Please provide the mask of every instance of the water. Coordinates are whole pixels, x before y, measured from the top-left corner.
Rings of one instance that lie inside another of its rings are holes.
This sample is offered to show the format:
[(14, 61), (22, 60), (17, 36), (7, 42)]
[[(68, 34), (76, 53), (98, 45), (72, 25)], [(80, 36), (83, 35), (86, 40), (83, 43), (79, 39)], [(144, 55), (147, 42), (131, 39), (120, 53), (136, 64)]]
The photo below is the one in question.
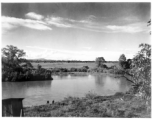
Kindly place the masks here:
[(41, 105), (44, 104), (49, 100), (51, 102), (52, 100), (57, 101), (63, 100), (65, 97), (70, 96), (81, 97), (85, 96), (88, 92), (94, 93), (100, 95), (111, 95), (116, 93), (117, 92), (124, 92), (128, 90), (131, 84), (131, 83), (124, 78), (120, 77), (121, 78), (117, 78), (111, 77), (107, 75), (98, 75), (92, 76), (94, 75), (82, 76), (73, 76), (69, 75), (67, 76), (53, 76), (54, 81), (41, 81), (21, 82), (3, 82), (2, 85), (2, 97), (3, 99), (8, 98), (17, 98), (21, 97), (25, 98), (23, 101), (23, 106)]

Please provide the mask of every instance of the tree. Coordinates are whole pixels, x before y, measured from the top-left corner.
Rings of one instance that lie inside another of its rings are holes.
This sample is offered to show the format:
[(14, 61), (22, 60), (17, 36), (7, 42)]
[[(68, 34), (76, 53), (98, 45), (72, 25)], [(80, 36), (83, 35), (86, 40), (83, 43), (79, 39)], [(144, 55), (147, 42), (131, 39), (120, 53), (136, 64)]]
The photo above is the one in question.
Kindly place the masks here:
[[(151, 26), (151, 19), (147, 22), (147, 26)], [(150, 33), (151, 35), (151, 30)]]
[(39, 70), (42, 68), (41, 65), (38, 64), (37, 67), (38, 71)]
[(127, 59), (125, 67), (127, 68), (125, 69), (131, 69), (132, 60), (131, 59)]
[(2, 53), (4, 57), (7, 57), (12, 60), (21, 58), (22, 57), (26, 54), (25, 53), (24, 51), (19, 49), (16, 47), (11, 45), (7, 45), (7, 47), (2, 49)]
[(124, 54), (121, 54), (119, 58), (119, 64), (121, 68), (125, 69), (126, 67), (125, 68), (126, 62), (126, 58)]
[(11, 45), (7, 45), (5, 49), (4, 47), (2, 50), (2, 64), (4, 69), (16, 69), (16, 67), (20, 67), (20, 65), (19, 65), (22, 61), (22, 57), (25, 56), (25, 52), (24, 51), (19, 49), (16, 47)]
[[(132, 62), (132, 68), (130, 72), (131, 75), (133, 79), (134, 84), (133, 91), (137, 93), (137, 92), (141, 92), (143, 95), (143, 96), (147, 98), (147, 97), (151, 97), (151, 45), (147, 44), (143, 44), (143, 43), (138, 46), (141, 48), (141, 49), (133, 59)], [(147, 26), (151, 26), (151, 19), (150, 19)], [(150, 33), (151, 35), (151, 30)]]
[(150, 96), (151, 94), (151, 45), (147, 44), (140, 44), (139, 46), (141, 49), (135, 57), (133, 58), (132, 63), (132, 67), (131, 72), (130, 70), (133, 80), (134, 84), (134, 88), (135, 92), (140, 92), (144, 94), (146, 96)]
[(104, 58), (102, 57), (98, 57), (98, 59), (97, 57), (95, 61), (97, 66), (98, 67), (102, 67), (104, 62), (106, 62)]

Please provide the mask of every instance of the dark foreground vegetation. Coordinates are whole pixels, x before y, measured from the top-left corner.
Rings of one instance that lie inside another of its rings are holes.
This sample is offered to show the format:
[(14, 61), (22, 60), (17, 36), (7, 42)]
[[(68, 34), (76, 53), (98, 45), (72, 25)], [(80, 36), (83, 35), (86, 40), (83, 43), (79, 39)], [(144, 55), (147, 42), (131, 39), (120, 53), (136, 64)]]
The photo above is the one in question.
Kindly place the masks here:
[(2, 81), (5, 82), (19, 82), (28, 81), (32, 81), (47, 80), (53, 80), (52, 75), (51, 77), (51, 72), (46, 70), (45, 72), (40, 72), (42, 73), (37, 72), (37, 70), (28, 70), (24, 72), (21, 72), (15, 71), (9, 72), (3, 71), (2, 77)]

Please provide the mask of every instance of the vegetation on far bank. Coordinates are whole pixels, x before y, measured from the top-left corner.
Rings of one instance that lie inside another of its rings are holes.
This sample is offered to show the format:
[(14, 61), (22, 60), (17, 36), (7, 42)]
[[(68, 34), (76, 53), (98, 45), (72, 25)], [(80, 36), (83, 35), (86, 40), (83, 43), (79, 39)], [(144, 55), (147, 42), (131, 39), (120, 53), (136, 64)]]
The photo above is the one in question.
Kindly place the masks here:
[[(118, 63), (112, 62), (114, 63), (107, 63), (107, 61), (103, 60), (104, 64), (102, 63), (101, 65), (101, 61), (98, 57), (94, 63), (88, 62), (85, 63), (85, 60), (83, 63), (79, 61), (78, 63), (74, 63), (74, 61), (66, 63), (58, 63), (58, 66), (64, 66), (62, 67), (55, 67), (45, 68), (43, 65), (43, 63), (37, 64), (31, 63), (30, 61), (23, 58), (25, 56), (25, 52), (12, 45), (8, 45), (7, 47), (2, 49), (2, 81), (5, 82), (9, 81), (13, 82), (16, 81), (20, 82), (23, 81), (28, 81), (47, 80), (51, 80), (53, 79), (51, 75), (64, 75), (69, 73), (72, 74), (78, 72), (80, 76), (81, 75), (85, 75), (80, 73), (85, 72), (93, 73), (95, 72), (106, 73), (111, 73), (113, 74), (115, 70), (115, 74), (122, 74), (122, 71), (118, 69), (117, 71), (114, 67), (114, 66), (118, 66), (115, 68), (119, 68), (119, 67)], [(51, 63), (50, 63), (46, 65), (48, 66), (46, 67), (50, 66)], [(53, 65), (55, 64), (53, 63), (52, 63)], [(98, 64), (97, 62), (98, 60)]]

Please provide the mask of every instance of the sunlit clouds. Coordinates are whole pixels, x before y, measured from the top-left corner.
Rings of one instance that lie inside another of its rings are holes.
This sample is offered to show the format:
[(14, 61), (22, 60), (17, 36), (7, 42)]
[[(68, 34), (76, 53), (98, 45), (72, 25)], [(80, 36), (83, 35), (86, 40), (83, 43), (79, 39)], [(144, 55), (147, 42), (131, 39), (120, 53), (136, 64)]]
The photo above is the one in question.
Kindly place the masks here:
[(37, 14), (33, 12), (30, 12), (24, 15), (28, 18), (29, 18), (37, 20), (42, 20), (44, 17), (41, 15)]
[[(105, 56), (103, 57), (107, 60), (109, 60), (112, 56), (114, 60), (115, 59), (119, 58), (120, 55), (124, 53), (125, 54), (127, 58), (132, 58), (134, 54), (135, 54), (137, 50), (123, 49), (119, 50), (119, 49), (114, 51), (108, 50), (96, 51), (92, 51), (84, 50), (80, 52), (76, 51), (60, 50), (58, 49), (44, 48), (36, 46), (26, 46), (26, 47), (31, 49), (27, 51), (26, 52), (27, 54), (26, 58), (33, 59), (40, 58), (38, 59), (43, 58), (45, 58), (55, 60), (62, 60), (60, 59), (67, 60), (80, 60), (81, 57), (81, 60), (85, 61), (86, 60), (92, 60), (94, 61), (96, 57)], [(89, 47), (84, 47), (87, 49), (92, 49)], [(37, 51), (33, 52), (33, 49)]]

